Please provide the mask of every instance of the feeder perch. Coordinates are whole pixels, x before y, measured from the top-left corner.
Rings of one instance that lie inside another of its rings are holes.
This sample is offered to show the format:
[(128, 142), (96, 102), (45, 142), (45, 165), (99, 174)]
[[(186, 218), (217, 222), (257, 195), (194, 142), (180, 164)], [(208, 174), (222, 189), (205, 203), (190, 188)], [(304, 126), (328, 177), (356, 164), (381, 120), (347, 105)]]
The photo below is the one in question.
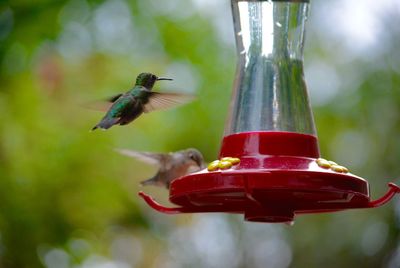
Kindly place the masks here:
[(206, 169), (174, 180), (170, 186), (170, 199), (177, 207), (169, 208), (161, 205), (143, 192), (138, 193), (151, 207), (160, 212), (169, 214), (211, 212), (242, 213), (247, 221), (264, 222), (292, 222), (297, 214), (329, 212), (358, 208), (371, 208), (383, 205), (391, 199), (400, 189), (397, 185), (390, 183), (388, 192), (378, 200), (371, 201), (368, 182), (362, 178), (350, 173), (347, 168), (339, 164), (320, 158), (319, 148), (303, 72), (303, 50), (305, 27), (309, 5), (308, 1), (293, 0), (279, 1), (253, 1), (231, 0), (238, 58), (238, 63), (231, 104), (231, 109), (220, 151), (219, 158)]

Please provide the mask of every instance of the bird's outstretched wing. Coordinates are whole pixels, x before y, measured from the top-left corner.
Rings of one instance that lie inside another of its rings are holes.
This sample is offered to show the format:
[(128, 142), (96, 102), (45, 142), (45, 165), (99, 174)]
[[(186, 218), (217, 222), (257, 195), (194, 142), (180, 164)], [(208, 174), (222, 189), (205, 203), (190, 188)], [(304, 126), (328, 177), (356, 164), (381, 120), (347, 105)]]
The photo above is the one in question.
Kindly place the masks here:
[(123, 94), (124, 93), (119, 93), (119, 94), (112, 96), (105, 100), (109, 103), (113, 103), (120, 98)]
[(114, 150), (120, 153), (120, 154), (128, 156), (136, 159), (149, 164), (158, 166), (160, 167), (162, 162), (163, 162), (166, 155), (158, 153), (140, 152), (135, 151), (126, 149), (116, 149)]
[(147, 113), (156, 110), (166, 109), (179, 105), (192, 101), (195, 97), (193, 95), (178, 93), (167, 93), (151, 92), (150, 95), (148, 102), (144, 105), (144, 112)]
[(124, 93), (120, 93), (120, 94), (115, 95), (108, 98), (104, 100), (92, 101), (84, 104), (83, 106), (86, 108), (98, 111), (106, 112), (110, 109), (114, 102), (120, 98), (123, 94)]

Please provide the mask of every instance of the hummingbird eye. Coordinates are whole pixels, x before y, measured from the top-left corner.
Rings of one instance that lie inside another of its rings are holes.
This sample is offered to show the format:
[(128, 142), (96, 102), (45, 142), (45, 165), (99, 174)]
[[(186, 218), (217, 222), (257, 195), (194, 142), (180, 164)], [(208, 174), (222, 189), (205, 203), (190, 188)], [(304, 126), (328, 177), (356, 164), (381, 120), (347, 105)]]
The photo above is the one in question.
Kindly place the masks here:
[(195, 154), (190, 154), (189, 157), (190, 159), (197, 163), (198, 163), (199, 159), (198, 158)]

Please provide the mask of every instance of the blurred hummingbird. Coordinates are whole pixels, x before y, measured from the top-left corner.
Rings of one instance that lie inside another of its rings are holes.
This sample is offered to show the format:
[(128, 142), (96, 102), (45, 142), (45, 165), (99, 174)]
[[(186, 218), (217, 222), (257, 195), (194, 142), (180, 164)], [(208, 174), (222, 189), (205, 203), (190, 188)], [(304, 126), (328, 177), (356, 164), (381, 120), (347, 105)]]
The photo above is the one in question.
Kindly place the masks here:
[(118, 94), (112, 97), (107, 100), (109, 104), (106, 108), (108, 110), (106, 114), (98, 124), (91, 129), (94, 130), (98, 128), (107, 129), (117, 124), (121, 125), (125, 125), (133, 121), (143, 113), (147, 113), (159, 109), (166, 109), (189, 101), (193, 99), (193, 96), (179, 93), (165, 93), (153, 92), (152, 89), (156, 81), (165, 80), (173, 80), (169, 78), (158, 77), (151, 73), (142, 73), (137, 76), (135, 86), (127, 92)]
[(140, 152), (124, 149), (115, 149), (120, 153), (127, 156), (132, 157), (147, 163), (159, 166), (158, 172), (152, 177), (146, 180), (139, 182), (143, 185), (154, 185), (169, 188), (171, 181), (182, 176), (201, 170), (204, 166), (204, 162), (202, 154), (197, 149), (189, 148), (189, 149), (168, 153), (158, 153)]

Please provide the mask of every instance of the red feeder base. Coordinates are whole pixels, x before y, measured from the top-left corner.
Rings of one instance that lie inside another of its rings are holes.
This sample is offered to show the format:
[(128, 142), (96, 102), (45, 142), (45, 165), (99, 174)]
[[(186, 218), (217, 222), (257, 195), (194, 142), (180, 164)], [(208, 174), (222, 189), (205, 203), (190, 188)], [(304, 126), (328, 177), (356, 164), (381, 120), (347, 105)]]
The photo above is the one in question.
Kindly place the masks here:
[(241, 159), (240, 163), (230, 169), (210, 172), (205, 170), (182, 177), (173, 181), (170, 188), (170, 201), (180, 206), (175, 208), (167, 208), (156, 203), (153, 199), (142, 192), (139, 193), (151, 207), (161, 212), (171, 214), (181, 213), (212, 212), (243, 213), (246, 221), (265, 222), (293, 222), (295, 214), (330, 212), (353, 208), (368, 208), (381, 206), (390, 200), (396, 193), (400, 193), (400, 187), (394, 184), (389, 184), (390, 189), (383, 197), (375, 201), (370, 201), (368, 184), (366, 180), (351, 174), (339, 173), (332, 170), (318, 166), (316, 160), (319, 156), (317, 140), (314, 136), (287, 132), (249, 132), (230, 135), (224, 138), (220, 157), (236, 157)]

